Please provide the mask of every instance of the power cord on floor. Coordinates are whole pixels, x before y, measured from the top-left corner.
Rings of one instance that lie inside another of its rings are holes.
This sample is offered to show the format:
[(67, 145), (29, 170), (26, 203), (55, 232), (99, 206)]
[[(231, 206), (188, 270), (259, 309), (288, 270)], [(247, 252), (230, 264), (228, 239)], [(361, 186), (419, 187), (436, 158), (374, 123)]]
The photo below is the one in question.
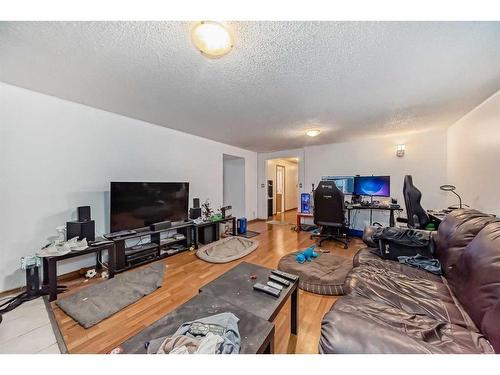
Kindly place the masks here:
[(106, 264), (107, 263), (101, 262), (98, 258), (97, 261), (100, 265), (101, 266), (107, 270), (108, 270), (108, 268)]
[(18, 296), (4, 298), (3, 300), (7, 299), (7, 301), (0, 304), (0, 324), (2, 320), (2, 315), (10, 311), (11, 311), (25, 302), (30, 301), (39, 297), (43, 294), (42, 293), (38, 293), (30, 295), (29, 293), (25, 291), (17, 295)]

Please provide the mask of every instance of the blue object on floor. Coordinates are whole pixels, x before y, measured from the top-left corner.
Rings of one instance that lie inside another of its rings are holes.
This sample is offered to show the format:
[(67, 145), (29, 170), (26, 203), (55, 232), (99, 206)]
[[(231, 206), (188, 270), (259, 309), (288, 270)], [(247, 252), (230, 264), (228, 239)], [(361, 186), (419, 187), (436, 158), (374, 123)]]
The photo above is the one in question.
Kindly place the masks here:
[(310, 262), (313, 258), (315, 258), (319, 255), (314, 251), (315, 245), (312, 245), (303, 251), (298, 253), (296, 256), (296, 261), (301, 264), (305, 262), (306, 261)]
[(242, 234), (246, 233), (247, 229), (247, 219), (245, 218), (240, 218), (238, 219), (237, 220), (237, 232), (238, 234)]

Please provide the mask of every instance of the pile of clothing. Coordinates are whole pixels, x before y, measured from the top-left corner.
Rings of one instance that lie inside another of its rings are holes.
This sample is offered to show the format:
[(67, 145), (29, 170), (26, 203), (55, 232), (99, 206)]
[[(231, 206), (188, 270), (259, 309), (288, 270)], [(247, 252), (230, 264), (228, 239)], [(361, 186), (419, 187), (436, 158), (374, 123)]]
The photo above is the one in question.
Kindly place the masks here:
[(239, 319), (232, 313), (222, 313), (199, 319), (195, 321), (183, 323), (172, 336), (159, 338), (148, 342), (147, 347), (148, 354), (239, 354), (241, 340), (238, 329), (238, 323)]

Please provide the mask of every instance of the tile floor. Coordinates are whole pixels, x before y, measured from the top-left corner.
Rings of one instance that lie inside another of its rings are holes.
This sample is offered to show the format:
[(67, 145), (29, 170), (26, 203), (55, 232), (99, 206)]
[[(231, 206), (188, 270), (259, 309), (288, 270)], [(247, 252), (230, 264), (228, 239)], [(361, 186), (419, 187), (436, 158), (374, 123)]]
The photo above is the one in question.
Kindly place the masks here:
[(0, 324), (0, 354), (33, 354), (37, 353), (46, 354), (60, 354), (60, 352), (45, 305), (43, 298), (40, 297), (36, 299), (25, 303), (13, 310), (3, 315), (3, 320)]

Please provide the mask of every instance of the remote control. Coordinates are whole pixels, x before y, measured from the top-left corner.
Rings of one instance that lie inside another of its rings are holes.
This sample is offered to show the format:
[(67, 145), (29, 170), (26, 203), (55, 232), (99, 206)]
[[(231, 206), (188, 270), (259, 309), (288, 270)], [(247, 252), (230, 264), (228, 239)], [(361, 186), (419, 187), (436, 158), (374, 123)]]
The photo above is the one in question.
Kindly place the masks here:
[(271, 286), (264, 285), (260, 283), (257, 283), (253, 285), (253, 288), (256, 290), (266, 293), (275, 297), (279, 297), (280, 295), (280, 290), (270, 287)]
[(273, 274), (272, 273), (269, 277), (270, 280), (277, 282), (286, 286), (289, 286), (291, 282), (285, 279), (280, 277)]
[(277, 289), (281, 291), (283, 288), (283, 286), (277, 283), (270, 281), (269, 282), (268, 280), (267, 285), (273, 288)]
[(273, 270), (272, 273), (278, 276), (292, 281), (296, 281), (298, 278), (298, 276), (293, 274), (288, 273), (278, 270)]

